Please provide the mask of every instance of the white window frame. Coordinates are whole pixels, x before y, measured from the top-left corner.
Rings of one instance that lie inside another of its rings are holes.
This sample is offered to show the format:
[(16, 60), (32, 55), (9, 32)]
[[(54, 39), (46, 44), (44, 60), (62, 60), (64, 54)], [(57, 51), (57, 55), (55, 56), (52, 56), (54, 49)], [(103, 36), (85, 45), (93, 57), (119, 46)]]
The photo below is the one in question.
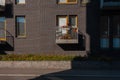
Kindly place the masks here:
[(19, 4), (25, 4), (26, 2), (26, 0), (16, 0), (16, 3)]
[(68, 0), (64, 0), (64, 2), (60, 2), (60, 0), (58, 0), (58, 4), (77, 4), (78, 0), (77, 0), (74, 2), (69, 2)]

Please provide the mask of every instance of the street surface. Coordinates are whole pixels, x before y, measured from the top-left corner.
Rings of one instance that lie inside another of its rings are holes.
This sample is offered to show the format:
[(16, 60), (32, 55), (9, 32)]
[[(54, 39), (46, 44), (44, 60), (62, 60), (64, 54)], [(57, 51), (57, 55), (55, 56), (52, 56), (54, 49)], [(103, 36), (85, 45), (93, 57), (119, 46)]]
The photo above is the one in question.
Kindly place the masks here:
[(0, 80), (120, 80), (120, 70), (82, 70), (76, 69), (72, 70), (74, 69), (68, 70), (58, 70), (50, 69), (46, 70), (36, 69), (0, 69)]

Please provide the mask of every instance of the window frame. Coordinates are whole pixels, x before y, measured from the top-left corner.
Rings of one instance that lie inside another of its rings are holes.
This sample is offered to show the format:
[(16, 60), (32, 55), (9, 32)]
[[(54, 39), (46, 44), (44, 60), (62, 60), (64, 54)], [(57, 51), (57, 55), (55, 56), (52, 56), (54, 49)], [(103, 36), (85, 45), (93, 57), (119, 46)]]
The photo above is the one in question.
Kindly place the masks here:
[[(78, 26), (78, 16), (77, 15), (69, 15), (68, 17), (68, 21), (69, 23), (70, 16), (74, 17), (73, 16), (75, 17), (75, 23), (77, 28)], [(71, 26), (71, 25), (70, 24), (70, 26)]]
[[(5, 18), (4, 25), (4, 29), (3, 29), (5, 34), (5, 38), (0, 38), (0, 40), (5, 41), (6, 41), (6, 18), (4, 17), (2, 18)], [(1, 18), (1, 17), (0, 16), (0, 18)]]
[(75, 20), (76, 24), (75, 22), (77, 28), (78, 26), (78, 15), (57, 15), (56, 18), (56, 25), (59, 26), (58, 23), (60, 21), (58, 21), (60, 17), (62, 17), (66, 18), (67, 22), (66, 20), (66, 26), (72, 26), (68, 24), (70, 23), (69, 22), (70, 16), (75, 16), (76, 19)]
[[(19, 38), (26, 38), (26, 17), (24, 16), (16, 16), (15, 19), (16, 26), (15, 24), (16, 28), (16, 37)], [(23, 27), (24, 31), (24, 35), (21, 35), (17, 32), (20, 32), (18, 30), (17, 21), (17, 17), (24, 17), (24, 29)]]
[(64, 26), (67, 26), (68, 22), (68, 16), (66, 15), (57, 15), (56, 20), (56, 25), (59, 26), (59, 18), (66, 18), (66, 25)]
[(16, 0), (15, 1), (15, 3), (18, 4), (26, 4), (26, 1), (27, 0), (23, 0), (25, 1), (25, 3), (20, 3)]
[(59, 2), (59, 0), (58, 0), (58, 4), (77, 4), (78, 2), (78, 0), (77, 0), (74, 2), (70, 2), (67, 0), (65, 1), (67, 2)]

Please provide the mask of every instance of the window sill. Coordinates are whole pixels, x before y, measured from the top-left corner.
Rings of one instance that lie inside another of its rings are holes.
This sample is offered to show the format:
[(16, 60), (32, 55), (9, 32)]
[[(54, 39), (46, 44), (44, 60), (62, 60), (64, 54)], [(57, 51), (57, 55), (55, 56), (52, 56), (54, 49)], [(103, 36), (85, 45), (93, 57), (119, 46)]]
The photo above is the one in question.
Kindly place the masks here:
[(16, 5), (25, 5), (27, 3), (16, 3)]
[(17, 36), (18, 39), (26, 39), (26, 36)]
[(71, 3), (59, 3), (57, 4), (65, 5), (65, 4), (69, 5), (73, 4), (77, 4), (77, 2), (73, 2)]

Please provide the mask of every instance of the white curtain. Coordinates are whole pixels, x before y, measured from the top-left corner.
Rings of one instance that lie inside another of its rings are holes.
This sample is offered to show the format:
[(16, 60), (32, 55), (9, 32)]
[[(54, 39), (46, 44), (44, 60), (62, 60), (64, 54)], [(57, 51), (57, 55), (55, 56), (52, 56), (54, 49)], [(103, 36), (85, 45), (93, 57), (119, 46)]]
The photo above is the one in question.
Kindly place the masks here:
[(5, 6), (5, 0), (0, 0), (0, 6)]

